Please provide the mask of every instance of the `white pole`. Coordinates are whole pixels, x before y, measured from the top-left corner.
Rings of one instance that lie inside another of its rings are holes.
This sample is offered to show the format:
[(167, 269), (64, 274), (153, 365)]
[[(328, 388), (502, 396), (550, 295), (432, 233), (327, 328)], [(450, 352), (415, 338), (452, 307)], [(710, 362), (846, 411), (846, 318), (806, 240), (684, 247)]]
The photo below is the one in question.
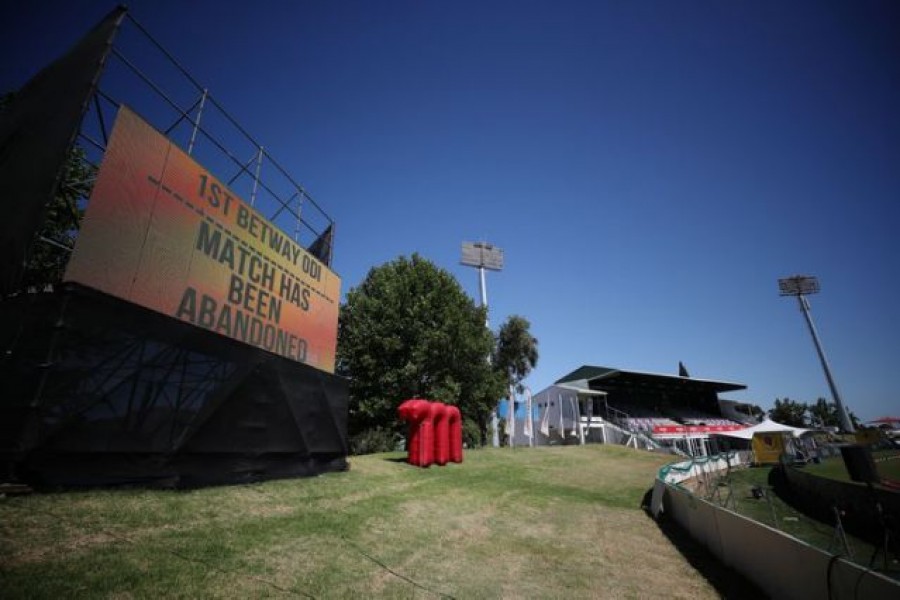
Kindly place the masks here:
[(526, 385), (524, 392), (525, 396), (526, 418), (524, 429), (525, 433), (528, 438), (528, 447), (534, 447), (534, 433), (533, 410), (533, 400), (531, 391)]
[[(481, 305), (485, 310), (485, 326), (490, 329), (486, 283), (485, 268), (486, 263), (490, 268), (498, 271), (502, 269), (503, 257), (502, 250), (484, 242), (472, 243), (463, 241), (462, 248), (462, 257), (461, 264), (478, 268), (481, 300)], [(491, 413), (492, 447), (500, 447), (498, 407), (500, 402), (498, 398), (498, 405), (495, 405)], [(489, 353), (488, 361), (492, 360)]]
[(558, 399), (559, 421), (559, 434), (564, 441), (565, 437), (564, 419), (563, 412), (563, 399), (562, 394), (558, 394)]
[[(480, 292), (481, 306), (485, 308), (485, 326), (490, 330), (490, 325), (488, 309), (485, 270), (483, 266), (478, 267), (479, 272)], [(491, 413), (492, 447), (500, 447), (499, 430), (499, 421), (496, 406)], [(487, 359), (490, 361), (490, 354)]]
[(492, 447), (499, 447), (499, 420), (496, 408), (491, 412), (492, 443)]
[(510, 386), (509, 393), (509, 398), (507, 410), (507, 422), (508, 426), (507, 428), (509, 437), (508, 444), (510, 448), (515, 446), (514, 440), (516, 427), (515, 408), (515, 394), (514, 389)]
[(479, 269), (480, 283), (481, 305), (483, 307), (486, 309), (486, 327), (490, 328), (489, 322), (489, 318), (487, 312), (488, 303), (487, 302), (487, 294), (486, 285), (485, 270), (483, 266), (480, 266)]
[(577, 394), (572, 399), (573, 411), (573, 415), (576, 420), (577, 425), (577, 429), (580, 442), (580, 445), (585, 445), (585, 440), (584, 431), (581, 419), (580, 404), (579, 405)]

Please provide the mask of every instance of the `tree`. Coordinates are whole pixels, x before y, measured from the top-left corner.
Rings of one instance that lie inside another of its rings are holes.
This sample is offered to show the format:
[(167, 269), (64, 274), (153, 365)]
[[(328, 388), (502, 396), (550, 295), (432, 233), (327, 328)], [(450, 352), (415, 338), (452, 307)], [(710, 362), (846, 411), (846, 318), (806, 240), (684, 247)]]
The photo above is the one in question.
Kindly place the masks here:
[[(60, 178), (60, 184), (55, 195), (47, 204), (42, 224), (35, 236), (25, 267), (21, 284), (24, 289), (30, 288), (41, 289), (59, 284), (62, 280), (64, 272), (72, 251), (83, 214), (83, 200), (89, 196), (96, 173), (96, 168), (86, 162), (84, 149), (73, 147), (69, 153)], [(13, 101), (15, 94), (11, 92), (0, 96), (0, 113)]]
[(521, 383), (538, 363), (538, 340), (530, 334), (530, 322), (522, 316), (514, 315), (508, 318), (498, 331), (496, 338), (496, 344), (493, 362), (495, 366), (503, 375), (508, 385), (516, 387), (520, 394), (523, 390)]
[(457, 405), (465, 418), (476, 419), (483, 431), (496, 400), (502, 395), (503, 383), (488, 362), (493, 343), (491, 334), (485, 325), (485, 312), (467, 296), (452, 275), (414, 253), (411, 258), (402, 257), (371, 270), (360, 286), (348, 292), (346, 302), (341, 307), (338, 337), (337, 372), (350, 378), (350, 437), (378, 427), (402, 431), (396, 416), (396, 407), (407, 398), (420, 397)]
[[(815, 404), (810, 406), (809, 409), (812, 424), (821, 427), (842, 427), (836, 404), (828, 401), (825, 398), (819, 397)], [(848, 410), (848, 416), (855, 429), (859, 426), (859, 420), (857, 416)]]
[(775, 403), (773, 408), (769, 410), (769, 417), (773, 420), (780, 423), (796, 427), (806, 427), (807, 423), (807, 414), (809, 407), (804, 403), (792, 401), (788, 398), (780, 399), (776, 398)]
[(821, 427), (831, 427), (835, 426), (840, 427), (840, 422), (837, 411), (836, 405), (830, 403), (824, 398), (819, 397), (815, 403), (809, 407), (810, 419), (813, 425)]
[(48, 286), (55, 286), (62, 281), (66, 266), (71, 256), (84, 210), (80, 204), (82, 199), (89, 196), (96, 169), (84, 161), (84, 150), (76, 147), (71, 150), (64, 166), (60, 186), (56, 194), (46, 206), (44, 220), (34, 240), (23, 276), (22, 287), (41, 289)]

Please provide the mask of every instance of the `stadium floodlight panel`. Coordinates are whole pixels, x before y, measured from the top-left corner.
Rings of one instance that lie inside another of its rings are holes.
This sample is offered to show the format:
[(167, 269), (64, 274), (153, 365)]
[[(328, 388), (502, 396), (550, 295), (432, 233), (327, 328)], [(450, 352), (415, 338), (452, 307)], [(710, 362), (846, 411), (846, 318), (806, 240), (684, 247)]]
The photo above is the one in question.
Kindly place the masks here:
[(819, 293), (819, 283), (816, 277), (812, 276), (796, 275), (791, 277), (779, 279), (779, 285), (780, 295), (785, 296), (791, 295), (796, 296)]
[(462, 255), (461, 264), (463, 265), (476, 267), (499, 271), (503, 269), (503, 250), (486, 242), (462, 242)]

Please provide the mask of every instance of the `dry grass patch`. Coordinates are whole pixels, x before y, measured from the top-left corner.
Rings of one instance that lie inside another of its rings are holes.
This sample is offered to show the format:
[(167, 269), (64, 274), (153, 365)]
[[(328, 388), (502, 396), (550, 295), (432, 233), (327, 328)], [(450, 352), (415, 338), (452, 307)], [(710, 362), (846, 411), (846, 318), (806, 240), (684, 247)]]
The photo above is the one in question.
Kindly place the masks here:
[(321, 598), (373, 597), (412, 598), (444, 594), (460, 598), (607, 597), (719, 597), (714, 588), (688, 562), (638, 506), (665, 458), (633, 450), (593, 446), (467, 452), (464, 464), (421, 470), (397, 461), (398, 454), (352, 458), (350, 471), (313, 478), (182, 492), (136, 491), (41, 495), (0, 500), (0, 588), (5, 598), (133, 595), (139, 597), (262, 597), (288, 594)]

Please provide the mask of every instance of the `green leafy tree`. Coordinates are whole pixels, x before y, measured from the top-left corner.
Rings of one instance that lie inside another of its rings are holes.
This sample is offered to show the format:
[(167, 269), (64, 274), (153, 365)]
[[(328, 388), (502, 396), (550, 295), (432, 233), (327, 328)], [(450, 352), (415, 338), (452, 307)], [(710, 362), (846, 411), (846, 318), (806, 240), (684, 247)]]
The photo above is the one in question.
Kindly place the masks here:
[(360, 286), (349, 291), (341, 308), (338, 337), (337, 372), (350, 378), (350, 415), (349, 432), (352, 437), (378, 427), (402, 431), (395, 410), (401, 402), (412, 397), (420, 397), (457, 405), (465, 418), (474, 419), (485, 430), (492, 406), (502, 394), (503, 383), (488, 362), (493, 343), (491, 334), (485, 325), (485, 314), (464, 292), (452, 275), (414, 253), (411, 258), (401, 257), (371, 270)]
[(780, 399), (776, 398), (775, 403), (773, 408), (769, 410), (769, 417), (774, 421), (787, 425), (798, 427), (807, 427), (807, 415), (809, 407), (804, 403), (793, 401), (788, 398)]
[[(40, 289), (56, 285), (61, 282), (72, 251), (83, 214), (83, 201), (89, 196), (97, 170), (85, 160), (84, 149), (73, 147), (68, 156), (60, 178), (60, 185), (55, 195), (48, 203), (45, 209), (44, 219), (33, 241), (22, 279), (22, 287)], [(15, 93), (6, 93), (0, 99), (0, 112), (6, 109), (15, 97)]]
[(521, 383), (536, 365), (539, 357), (538, 350), (538, 341), (530, 332), (530, 324), (528, 320), (518, 315), (511, 315), (499, 329), (496, 338), (496, 343), (493, 364), (501, 373), (509, 386), (515, 386), (520, 394), (523, 390)]
[(840, 426), (840, 422), (837, 411), (836, 405), (830, 403), (824, 398), (819, 397), (815, 403), (809, 407), (810, 418), (812, 425), (823, 427)]
[[(841, 423), (836, 404), (821, 397), (815, 403), (809, 407), (812, 425), (823, 427), (841, 427)], [(859, 419), (853, 412), (848, 410), (848, 416), (855, 429), (859, 427)]]
[(84, 210), (81, 201), (89, 195), (96, 170), (84, 160), (84, 151), (80, 148), (73, 148), (69, 155), (65, 164), (60, 186), (56, 194), (47, 205), (44, 220), (34, 240), (23, 277), (23, 287), (40, 289), (49, 286), (55, 286), (61, 282), (73, 248)]

